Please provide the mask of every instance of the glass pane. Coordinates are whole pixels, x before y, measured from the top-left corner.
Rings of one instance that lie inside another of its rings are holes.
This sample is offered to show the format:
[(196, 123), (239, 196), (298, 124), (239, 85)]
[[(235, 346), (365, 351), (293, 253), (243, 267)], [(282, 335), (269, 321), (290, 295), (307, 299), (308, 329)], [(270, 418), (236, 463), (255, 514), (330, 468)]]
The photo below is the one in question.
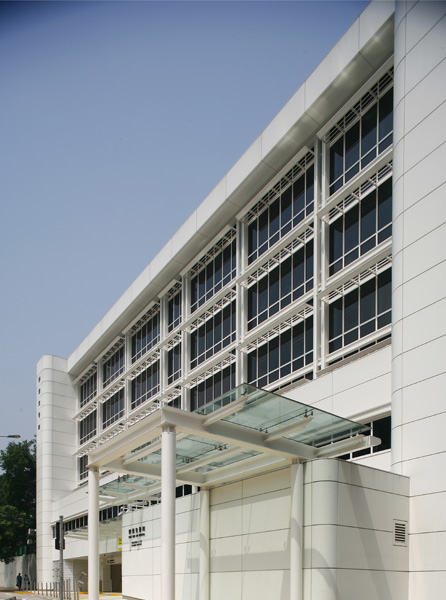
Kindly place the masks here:
[(376, 311), (375, 303), (376, 293), (376, 280), (372, 279), (361, 286), (360, 291), (360, 318), (361, 324), (375, 317)]
[(342, 297), (329, 305), (329, 338), (332, 339), (342, 334)]
[(354, 125), (346, 132), (345, 139), (345, 169), (347, 170), (359, 161), (359, 136), (360, 126), (359, 121)]
[(342, 136), (340, 139), (336, 141), (330, 149), (330, 183), (332, 183), (340, 177), (343, 173), (344, 167), (343, 162), (343, 150), (344, 140)]
[(381, 229), (387, 225), (392, 222), (392, 179), (389, 179), (381, 185), (378, 189), (378, 229)]
[(331, 224), (329, 230), (329, 262), (331, 263), (335, 261), (342, 256), (343, 252), (343, 220), (342, 216)]
[(347, 212), (345, 216), (345, 247), (344, 252), (347, 253), (358, 245), (359, 229), (359, 207), (360, 206), (356, 205)]
[(365, 240), (371, 236), (376, 233), (376, 192), (371, 192), (361, 203), (361, 242)]
[(348, 331), (358, 325), (358, 290), (354, 290), (345, 296), (344, 301), (344, 331)]
[(366, 114), (362, 118), (362, 124), (361, 147), (361, 156), (364, 157), (370, 150), (376, 146), (377, 142), (377, 103), (374, 106), (370, 108)]
[(378, 277), (378, 315), (390, 309), (391, 307), (391, 270), (389, 269), (382, 273)]
[(379, 101), (379, 139), (381, 140), (390, 133), (393, 129), (393, 89), (390, 89)]

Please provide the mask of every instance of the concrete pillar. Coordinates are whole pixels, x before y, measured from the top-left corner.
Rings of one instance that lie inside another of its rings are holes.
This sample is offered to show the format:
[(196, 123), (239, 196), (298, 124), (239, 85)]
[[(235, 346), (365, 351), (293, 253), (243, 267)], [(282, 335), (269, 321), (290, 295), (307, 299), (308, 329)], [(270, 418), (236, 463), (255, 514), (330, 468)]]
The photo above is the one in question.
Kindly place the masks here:
[(175, 428), (171, 426), (164, 426), (162, 434), (162, 451), (161, 472), (162, 474), (161, 489), (161, 596), (162, 600), (175, 600), (175, 520), (176, 456), (176, 437)]
[(95, 467), (89, 468), (88, 485), (88, 592), (89, 600), (99, 600), (99, 470)]
[(291, 464), (291, 501), (290, 524), (290, 600), (302, 600), (303, 596), (303, 517), (304, 513), (303, 508), (304, 499), (303, 486), (303, 463)]
[(210, 523), (209, 490), (203, 488), (200, 492), (200, 544), (199, 567), (199, 600), (209, 600), (210, 596), (210, 578), (209, 574), (210, 570)]

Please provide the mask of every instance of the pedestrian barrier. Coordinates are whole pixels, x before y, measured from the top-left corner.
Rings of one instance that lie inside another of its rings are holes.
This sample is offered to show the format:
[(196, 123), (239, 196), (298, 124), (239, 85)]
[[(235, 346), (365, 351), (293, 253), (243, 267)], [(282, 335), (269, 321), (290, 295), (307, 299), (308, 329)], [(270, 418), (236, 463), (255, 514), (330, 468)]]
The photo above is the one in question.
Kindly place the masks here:
[(79, 582), (74, 579), (68, 579), (63, 581), (63, 590), (60, 589), (60, 582), (33, 582), (30, 585), (30, 589), (31, 593), (48, 598), (59, 598), (62, 600), (79, 600)]

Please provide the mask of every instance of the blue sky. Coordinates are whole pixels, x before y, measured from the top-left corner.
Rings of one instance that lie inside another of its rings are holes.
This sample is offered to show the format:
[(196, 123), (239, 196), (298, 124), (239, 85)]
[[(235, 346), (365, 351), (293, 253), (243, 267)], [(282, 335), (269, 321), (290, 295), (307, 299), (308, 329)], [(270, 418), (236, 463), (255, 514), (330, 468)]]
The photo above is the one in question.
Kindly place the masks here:
[[(0, 195), (1, 201), (0, 274), (3, 291), (0, 298), (2, 342), (0, 397), (3, 419), (0, 434), (17, 433), (30, 440), (35, 432), (35, 364), (43, 353), (68, 357), (95, 325), (276, 114), (369, 2), (262, 2), (0, 2), (0, 128)], [(8, 441), (0, 440), (0, 450)]]

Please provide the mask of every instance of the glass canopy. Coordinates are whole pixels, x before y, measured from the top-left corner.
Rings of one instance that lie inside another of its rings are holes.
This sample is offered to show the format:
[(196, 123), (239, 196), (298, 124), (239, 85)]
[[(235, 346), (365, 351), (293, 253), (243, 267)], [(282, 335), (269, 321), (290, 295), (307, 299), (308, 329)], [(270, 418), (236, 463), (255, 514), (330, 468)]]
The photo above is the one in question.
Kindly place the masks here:
[[(377, 442), (363, 437), (370, 435), (370, 427), (334, 415), (320, 409), (249, 385), (243, 384), (191, 413), (167, 405), (151, 414), (146, 421), (150, 438), (144, 439), (145, 424), (140, 422), (139, 442), (135, 441), (133, 448), (122, 455), (121, 470), (114, 466), (113, 470), (126, 474), (115, 480), (100, 487), (101, 500), (115, 504), (141, 499), (152, 501), (159, 498), (161, 485), (162, 428), (171, 422), (176, 432), (176, 473), (177, 485), (186, 484), (211, 487), (257, 473), (283, 467), (295, 460), (310, 460), (315, 458), (340, 455), (350, 450)], [(132, 427), (118, 437), (124, 439), (124, 444), (132, 444)], [(108, 461), (104, 458), (102, 465), (108, 469)]]

